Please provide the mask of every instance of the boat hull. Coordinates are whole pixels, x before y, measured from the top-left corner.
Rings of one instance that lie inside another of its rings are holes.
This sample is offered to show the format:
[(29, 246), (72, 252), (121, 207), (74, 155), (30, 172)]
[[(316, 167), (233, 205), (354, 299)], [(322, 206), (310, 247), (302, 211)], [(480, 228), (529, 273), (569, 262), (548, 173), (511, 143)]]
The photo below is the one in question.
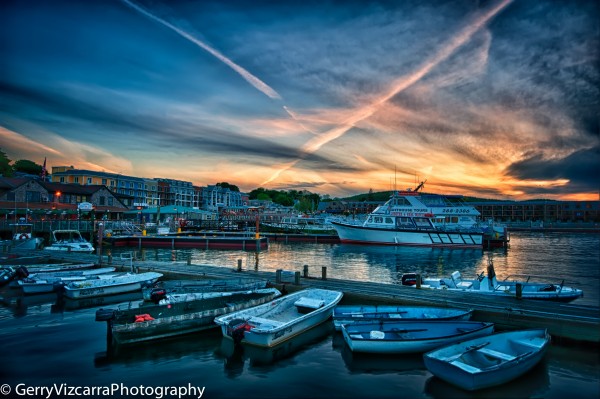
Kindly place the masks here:
[(472, 391), (501, 385), (517, 378), (529, 371), (541, 361), (550, 342), (550, 337), (545, 330), (526, 330), (501, 333), (486, 337), (469, 340), (424, 354), (424, 363), (428, 370), (437, 377), (449, 383), (465, 390)]
[(405, 230), (368, 227), (332, 222), (342, 243), (368, 244), (383, 245), (396, 245), (436, 247), (475, 248), (482, 247), (483, 243), (483, 233), (471, 232), (452, 232), (436, 230)]
[(250, 292), (233, 293), (205, 300), (192, 301), (168, 305), (152, 306), (143, 306), (138, 309), (126, 312), (117, 318), (123, 319), (136, 313), (147, 313), (156, 316), (155, 320), (133, 323), (110, 323), (114, 344), (123, 345), (184, 335), (218, 327), (214, 322), (215, 317), (256, 306), (272, 300), (281, 294), (275, 289), (263, 289)]
[[(242, 343), (263, 347), (273, 347), (298, 335), (328, 320), (332, 315), (333, 309), (341, 299), (343, 294), (341, 292), (318, 289), (306, 289), (275, 300), (271, 302), (246, 311), (236, 312), (226, 316), (216, 318), (215, 322), (221, 326), (221, 330), (224, 337), (233, 339), (235, 332), (232, 328), (233, 322), (243, 320), (251, 324), (251, 328), (245, 331), (243, 335)], [(293, 308), (295, 302), (306, 297), (313, 299), (325, 299), (322, 306), (305, 314), (299, 314), (289, 311), (290, 316), (277, 321), (277, 313), (284, 313), (288, 310)]]
[(149, 272), (140, 274), (136, 279), (126, 279), (126, 278), (99, 280), (97, 284), (90, 281), (69, 284), (64, 287), (64, 293), (65, 297), (72, 299), (88, 298), (93, 297), (108, 295), (120, 294), (128, 292), (137, 291), (156, 282), (163, 274), (157, 273)]
[(388, 322), (367, 324), (343, 325), (342, 330), (344, 339), (349, 348), (354, 352), (385, 354), (396, 354), (423, 353), (447, 345), (469, 339), (491, 335), (495, 329), (493, 323), (486, 323), (463, 321), (417, 321), (415, 322)]
[(342, 305), (335, 308), (333, 314), (334, 327), (337, 331), (341, 331), (341, 326), (356, 323), (369, 323), (381, 321), (414, 321), (428, 319), (434, 319), (437, 321), (460, 320), (469, 320), (472, 314), (471, 310), (443, 308), (412, 306), (374, 305)]

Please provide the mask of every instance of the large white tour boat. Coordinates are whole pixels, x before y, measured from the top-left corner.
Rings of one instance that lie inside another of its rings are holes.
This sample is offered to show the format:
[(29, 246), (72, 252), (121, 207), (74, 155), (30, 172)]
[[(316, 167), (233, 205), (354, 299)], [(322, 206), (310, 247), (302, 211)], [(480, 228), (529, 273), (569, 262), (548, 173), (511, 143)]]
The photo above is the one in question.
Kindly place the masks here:
[(472, 206), (468, 205), (461, 200), (463, 196), (457, 195), (423, 194), (418, 191), (424, 186), (422, 182), (415, 190), (396, 191), (386, 203), (376, 208), (362, 225), (356, 225), (334, 221), (332, 224), (336, 230), (342, 243), (351, 243), (385, 245), (407, 245), (437, 247), (479, 247), (483, 245), (484, 233), (491, 233), (492, 226), (483, 226), (479, 220), (480, 213)]

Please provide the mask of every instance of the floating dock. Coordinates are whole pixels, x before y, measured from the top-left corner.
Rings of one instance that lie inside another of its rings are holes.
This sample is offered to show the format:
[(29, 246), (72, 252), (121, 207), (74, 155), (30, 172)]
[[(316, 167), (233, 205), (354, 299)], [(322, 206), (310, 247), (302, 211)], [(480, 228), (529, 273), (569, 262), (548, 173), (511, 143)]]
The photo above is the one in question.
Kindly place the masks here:
[[(327, 271), (324, 267), (319, 276), (309, 276), (307, 267), (302, 271), (282, 271), (272, 272), (243, 269), (241, 260), (230, 268), (214, 266), (191, 264), (191, 258), (184, 262), (132, 261), (103, 256), (68, 253), (62, 253), (52, 257), (57, 261), (92, 262), (104, 266), (114, 266), (123, 271), (127, 271), (133, 268), (139, 271), (154, 271), (162, 273), (168, 278), (175, 279), (187, 278), (191, 279), (245, 277), (260, 278), (271, 282), (277, 287), (290, 292), (310, 287), (336, 290), (344, 292), (343, 303), (390, 304), (398, 304), (468, 308), (474, 310), (472, 320), (494, 322), (499, 330), (538, 328), (546, 328), (555, 341), (570, 343), (582, 343), (596, 347), (600, 344), (600, 308), (596, 306), (588, 306), (548, 301), (524, 300), (511, 297), (487, 297), (466, 293), (437, 290), (381, 283), (332, 279), (327, 277)], [(18, 252), (31, 257), (33, 252)]]
[(205, 235), (187, 235), (180, 234), (176, 235), (136, 236), (121, 236), (106, 238), (102, 240), (115, 247), (159, 248), (174, 249), (184, 249), (188, 248), (205, 249), (229, 249), (249, 251), (259, 251), (268, 249), (269, 239), (268, 237), (231, 236)]

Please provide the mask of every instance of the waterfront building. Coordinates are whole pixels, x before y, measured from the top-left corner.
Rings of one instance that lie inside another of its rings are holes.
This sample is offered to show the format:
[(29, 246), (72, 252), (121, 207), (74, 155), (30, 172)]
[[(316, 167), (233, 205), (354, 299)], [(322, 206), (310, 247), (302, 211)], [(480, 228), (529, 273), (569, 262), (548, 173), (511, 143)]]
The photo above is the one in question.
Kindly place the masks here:
[(71, 214), (78, 214), (78, 205), (82, 203), (91, 203), (94, 208), (94, 217), (98, 218), (110, 213), (117, 219), (123, 211), (127, 210), (127, 206), (110, 190), (105, 185), (84, 185), (47, 182), (37, 179), (0, 178), (0, 212), (5, 215), (12, 214), (23, 214), (40, 218), (46, 215)]
[(224, 188), (217, 185), (210, 185), (202, 189), (202, 208), (206, 210), (212, 211), (224, 208), (230, 208), (241, 207), (245, 205), (242, 199), (243, 197), (239, 191), (233, 191), (228, 188)]

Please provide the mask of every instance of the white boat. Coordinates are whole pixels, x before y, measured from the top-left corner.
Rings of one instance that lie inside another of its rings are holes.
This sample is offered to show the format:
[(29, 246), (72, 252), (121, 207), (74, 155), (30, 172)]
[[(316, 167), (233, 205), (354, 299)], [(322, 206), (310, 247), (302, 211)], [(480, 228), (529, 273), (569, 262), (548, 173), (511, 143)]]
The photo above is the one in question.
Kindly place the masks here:
[(171, 295), (157, 304), (153, 304), (143, 301), (134, 301), (120, 305), (115, 309), (101, 309), (96, 312), (96, 321), (107, 321), (108, 329), (113, 344), (128, 344), (182, 335), (218, 327), (214, 322), (215, 317), (259, 305), (277, 298), (281, 294), (276, 288), (264, 288), (254, 290), (226, 292), (212, 292), (188, 294), (177, 294)]
[(94, 297), (97, 296), (109, 295), (141, 290), (143, 286), (148, 286), (156, 282), (162, 275), (161, 273), (151, 272), (144, 272), (146, 273), (132, 274), (128, 273), (122, 276), (111, 278), (102, 278), (94, 280), (89, 280), (77, 282), (72, 282), (64, 286), (64, 293), (65, 297), (73, 299)]
[[(65, 285), (71, 282), (77, 281), (81, 281), (100, 278), (115, 271), (115, 267), (97, 268), (96, 269), (43, 273), (30, 274), (29, 277), (11, 283), (20, 288), (24, 294), (33, 294), (46, 293), (60, 290)], [(109, 276), (115, 276), (113, 273)]]
[(266, 288), (267, 281), (262, 279), (248, 278), (233, 278), (229, 279), (214, 279), (192, 280), (173, 280), (159, 281), (151, 287), (142, 290), (144, 300), (156, 302), (169, 296), (174, 294), (212, 292), (221, 292), (250, 290)]
[(471, 391), (501, 385), (523, 375), (540, 362), (544, 355), (551, 338), (545, 329), (528, 330), (499, 333), (486, 337), (469, 340), (429, 352), (424, 355), (424, 363), (428, 370), (437, 377), (460, 388)]
[(230, 338), (235, 341), (265, 347), (272, 347), (293, 337), (327, 320), (331, 317), (334, 308), (339, 302), (343, 296), (342, 292), (320, 289), (306, 289), (285, 296), (269, 303), (216, 318), (215, 323), (220, 326), (224, 337)]
[(91, 269), (95, 267), (95, 263), (48, 263), (44, 264), (33, 264), (25, 267), (29, 274), (42, 273), (60, 272), (67, 271), (74, 271), (78, 270)]
[[(564, 285), (564, 280), (552, 282), (547, 277), (535, 276), (513, 275), (506, 277), (503, 281), (498, 281), (494, 269), (491, 258), (488, 263), (487, 276), (483, 271), (476, 279), (463, 279), (459, 271), (454, 271), (449, 278), (426, 278), (422, 280), (421, 288), (437, 289), (486, 295), (518, 297), (526, 299), (548, 300), (552, 301), (569, 302), (583, 296), (583, 291), (575, 288)], [(411, 281), (410, 277), (415, 274), (402, 275), (402, 281)], [(547, 279), (549, 282), (536, 281), (532, 281), (531, 278), (536, 278)]]
[(10, 225), (14, 227), (14, 232), (12, 240), (12, 245), (14, 249), (27, 250), (33, 250), (40, 249), (43, 244), (43, 239), (33, 235), (33, 224), (25, 222), (25, 218), (20, 218), (19, 222), (14, 224)]
[(49, 251), (55, 251), (78, 252), (90, 253), (94, 251), (93, 245), (83, 238), (78, 230), (55, 230), (51, 233), (53, 238), (51, 245), (44, 247), (44, 250)]
[(388, 201), (374, 210), (362, 225), (353, 224), (333, 221), (332, 224), (336, 230), (342, 243), (351, 243), (385, 245), (405, 245), (435, 247), (475, 248), (483, 246), (484, 233), (489, 231), (490, 226), (481, 224), (479, 220), (480, 214), (475, 207), (468, 205), (461, 200), (462, 196), (454, 195), (423, 194), (418, 191), (424, 183), (422, 183), (414, 190), (396, 191)]
[(335, 229), (331, 223), (330, 219), (323, 217), (310, 217), (306, 215), (295, 215), (293, 216), (285, 216), (281, 218), (279, 222), (265, 223), (263, 221), (262, 225), (276, 230), (282, 230), (283, 232), (298, 233), (325, 234), (335, 234)]
[(361, 323), (342, 326), (343, 337), (349, 348), (354, 352), (389, 354), (408, 353), (423, 353), (447, 345), (473, 338), (485, 336), (492, 334), (494, 330), (494, 323), (467, 321), (440, 321), (424, 320), (422, 321), (384, 321), (377, 323)]
[(333, 312), (333, 318), (335, 329), (340, 331), (342, 324), (365, 323), (383, 321), (414, 321), (428, 319), (434, 319), (439, 321), (448, 320), (469, 320), (472, 314), (472, 310), (437, 307), (393, 305), (337, 305)]

